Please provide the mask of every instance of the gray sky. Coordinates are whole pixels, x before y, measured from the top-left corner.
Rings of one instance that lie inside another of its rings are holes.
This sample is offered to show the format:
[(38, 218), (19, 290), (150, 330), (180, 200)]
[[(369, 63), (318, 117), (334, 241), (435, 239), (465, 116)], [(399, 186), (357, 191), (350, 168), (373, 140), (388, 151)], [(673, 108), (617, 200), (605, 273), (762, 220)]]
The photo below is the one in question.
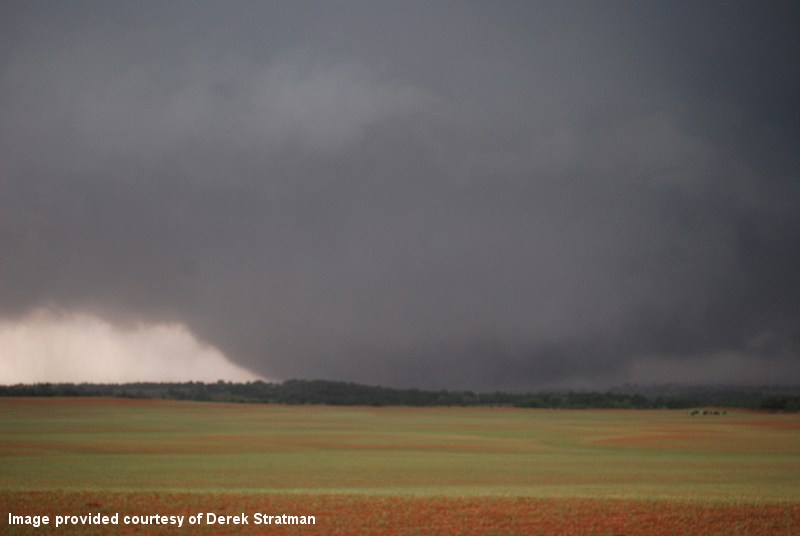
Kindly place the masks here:
[(400, 386), (488, 389), (533, 389), (550, 386), (599, 386), (629, 381), (800, 382), (800, 8), (796, 2), (98, 2), (3, 2), (0, 8), (0, 318), (19, 323), (41, 309), (92, 316), (122, 328), (141, 324), (185, 326), (196, 338), (256, 375), (271, 378), (321, 378)]

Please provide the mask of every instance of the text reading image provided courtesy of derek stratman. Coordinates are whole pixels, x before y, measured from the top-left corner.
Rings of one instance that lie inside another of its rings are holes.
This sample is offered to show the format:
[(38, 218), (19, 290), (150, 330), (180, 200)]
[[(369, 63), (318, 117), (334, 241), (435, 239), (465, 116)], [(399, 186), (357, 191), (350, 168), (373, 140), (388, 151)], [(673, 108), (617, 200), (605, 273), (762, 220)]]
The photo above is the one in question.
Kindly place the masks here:
[(219, 515), (212, 512), (202, 512), (192, 515), (165, 515), (159, 514), (121, 515), (117, 512), (112, 515), (93, 513), (77, 515), (62, 514), (56, 515), (15, 515), (9, 511), (7, 521), (9, 526), (51, 527), (82, 526), (168, 526), (181, 528), (185, 526), (248, 525), (316, 525), (316, 517), (312, 515), (297, 515), (279, 514), (275, 515), (259, 512), (249, 514), (245, 513), (234, 515)]

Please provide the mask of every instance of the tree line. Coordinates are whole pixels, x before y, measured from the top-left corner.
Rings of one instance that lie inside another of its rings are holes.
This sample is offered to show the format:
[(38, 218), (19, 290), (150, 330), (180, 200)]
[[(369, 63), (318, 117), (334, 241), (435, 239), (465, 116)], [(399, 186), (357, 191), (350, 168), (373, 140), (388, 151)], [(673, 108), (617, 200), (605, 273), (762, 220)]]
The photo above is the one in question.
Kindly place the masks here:
[(239, 383), (220, 381), (212, 383), (196, 382), (102, 384), (47, 383), (0, 386), (0, 396), (116, 397), (250, 403), (345, 405), (360, 406), (509, 406), (537, 408), (588, 409), (594, 408), (637, 409), (665, 408), (685, 409), (703, 406), (738, 407), (783, 412), (796, 412), (800, 406), (800, 389), (767, 387), (744, 389), (713, 387), (702, 388), (673, 386), (667, 390), (664, 386), (636, 387), (627, 386), (621, 389), (602, 392), (592, 391), (547, 391), (523, 394), (498, 391), (481, 393), (465, 390), (438, 390), (402, 389), (323, 380), (293, 380), (277, 383), (259, 381)]

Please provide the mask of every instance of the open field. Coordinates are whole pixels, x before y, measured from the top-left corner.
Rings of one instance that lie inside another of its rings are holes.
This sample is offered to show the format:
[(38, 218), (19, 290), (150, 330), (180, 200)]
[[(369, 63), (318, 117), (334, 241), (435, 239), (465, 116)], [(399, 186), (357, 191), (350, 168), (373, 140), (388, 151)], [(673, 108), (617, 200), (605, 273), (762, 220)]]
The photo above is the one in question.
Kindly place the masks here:
[[(262, 512), (317, 516), (316, 527), (249, 527), (252, 533), (369, 534), (379, 533), (540, 534), (800, 534), (800, 416), (729, 411), (726, 415), (693, 417), (684, 411), (565, 411), (500, 408), (387, 408), (245, 405), (114, 399), (9, 399), (0, 399), (0, 520), (3, 533), (42, 533), (42, 529), (8, 526), (8, 513), (37, 515), (104, 513), (169, 514)], [(99, 533), (239, 533), (241, 526), (200, 525), (180, 528), (141, 526), (92, 527)], [(85, 527), (58, 528), (58, 534), (92, 533)]]

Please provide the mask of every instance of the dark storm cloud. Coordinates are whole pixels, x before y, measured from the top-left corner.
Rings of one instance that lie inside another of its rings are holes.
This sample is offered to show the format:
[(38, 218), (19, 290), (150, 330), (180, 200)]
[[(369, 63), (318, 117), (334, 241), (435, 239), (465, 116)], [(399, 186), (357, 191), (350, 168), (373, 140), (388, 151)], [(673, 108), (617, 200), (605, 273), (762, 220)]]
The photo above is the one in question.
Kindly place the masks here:
[(87, 311), (118, 321), (180, 321), (237, 362), (271, 378), (314, 377), (400, 385), (524, 389), (553, 384), (607, 382), (657, 377), (670, 363), (685, 377), (693, 364), (729, 359), (741, 380), (766, 367), (775, 367), (772, 378), (798, 382), (800, 338), (800, 192), (797, 7), (790, 3), (413, 3), (20, 3), (5, 3), (0, 30), (0, 314), (14, 318), (40, 305)]

